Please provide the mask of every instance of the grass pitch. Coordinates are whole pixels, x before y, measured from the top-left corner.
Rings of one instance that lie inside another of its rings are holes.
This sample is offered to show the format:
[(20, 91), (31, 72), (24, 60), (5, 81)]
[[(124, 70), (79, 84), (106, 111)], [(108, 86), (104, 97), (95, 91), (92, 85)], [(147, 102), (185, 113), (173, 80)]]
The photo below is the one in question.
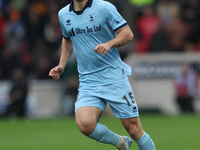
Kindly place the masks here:
[[(57, 118), (59, 119), (41, 120), (31, 120), (27, 119), (21, 120), (15, 120), (11, 119), (7, 120), (0, 120), (0, 150), (116, 150), (115, 147), (97, 142), (86, 137), (79, 132), (77, 127), (73, 118)], [(145, 130), (151, 137), (154, 140), (157, 150), (200, 150), (200, 116), (188, 116), (170, 117), (159, 115), (146, 115), (140, 114), (141, 121)], [(106, 125), (109, 129), (122, 135), (128, 135), (125, 130), (122, 126), (119, 119), (107, 117), (103, 117), (100, 122), (101, 123)], [(138, 150), (138, 149), (135, 143), (133, 143), (131, 150)]]

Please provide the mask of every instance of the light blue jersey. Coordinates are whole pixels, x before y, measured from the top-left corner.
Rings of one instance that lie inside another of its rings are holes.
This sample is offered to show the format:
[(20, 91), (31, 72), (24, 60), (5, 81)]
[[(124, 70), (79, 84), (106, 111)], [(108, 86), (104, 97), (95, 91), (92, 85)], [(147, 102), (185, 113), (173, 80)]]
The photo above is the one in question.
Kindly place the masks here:
[(127, 23), (118, 12), (114, 5), (108, 2), (100, 0), (89, 0), (83, 10), (79, 11), (75, 11), (73, 8), (73, 1), (68, 5), (60, 10), (58, 15), (60, 23), (62, 30), (63, 36), (68, 39), (70, 38), (73, 44), (73, 49), (76, 56), (78, 68), (80, 85), (103, 85), (121, 81), (127, 80), (127, 73), (131, 72), (128, 66), (122, 62), (119, 54), (116, 48), (112, 48), (109, 52), (104, 55), (95, 52), (94, 50), (97, 45), (112, 40), (116, 35), (116, 31), (128, 25)]

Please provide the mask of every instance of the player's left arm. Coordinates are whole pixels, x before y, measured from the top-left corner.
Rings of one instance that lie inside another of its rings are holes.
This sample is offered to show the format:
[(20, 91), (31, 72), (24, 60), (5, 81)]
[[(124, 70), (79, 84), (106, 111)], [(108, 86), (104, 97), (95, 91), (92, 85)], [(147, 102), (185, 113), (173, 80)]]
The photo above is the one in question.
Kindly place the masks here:
[(112, 48), (117, 48), (126, 44), (132, 40), (133, 38), (134, 37), (132, 32), (129, 26), (128, 25), (124, 27), (116, 32), (117, 34), (117, 36), (113, 39), (105, 43), (99, 44), (95, 47), (95, 52), (102, 54), (104, 54), (104, 55)]

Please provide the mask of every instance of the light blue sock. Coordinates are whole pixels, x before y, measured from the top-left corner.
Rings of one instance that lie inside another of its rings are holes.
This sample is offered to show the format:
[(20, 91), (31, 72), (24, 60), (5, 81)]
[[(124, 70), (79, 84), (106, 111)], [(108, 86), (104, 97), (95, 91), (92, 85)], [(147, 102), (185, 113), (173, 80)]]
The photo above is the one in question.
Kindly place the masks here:
[(89, 137), (96, 140), (96, 141), (104, 143), (111, 144), (115, 146), (117, 146), (117, 144), (118, 144), (120, 140), (120, 136), (115, 133), (111, 131), (105, 126), (101, 124), (98, 123), (94, 131), (93, 132)]
[(138, 145), (139, 150), (155, 150), (155, 146), (154, 143), (147, 133), (144, 132), (143, 136), (137, 141), (136, 142)]

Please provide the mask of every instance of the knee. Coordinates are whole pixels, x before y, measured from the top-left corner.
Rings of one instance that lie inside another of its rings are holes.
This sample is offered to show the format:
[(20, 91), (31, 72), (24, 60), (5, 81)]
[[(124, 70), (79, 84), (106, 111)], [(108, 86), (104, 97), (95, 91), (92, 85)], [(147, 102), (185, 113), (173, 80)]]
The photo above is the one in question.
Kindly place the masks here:
[(91, 120), (93, 119), (88, 118), (86, 119), (80, 119), (76, 121), (76, 123), (80, 131), (81, 132), (85, 135), (88, 136), (92, 134), (96, 127), (96, 121)]

